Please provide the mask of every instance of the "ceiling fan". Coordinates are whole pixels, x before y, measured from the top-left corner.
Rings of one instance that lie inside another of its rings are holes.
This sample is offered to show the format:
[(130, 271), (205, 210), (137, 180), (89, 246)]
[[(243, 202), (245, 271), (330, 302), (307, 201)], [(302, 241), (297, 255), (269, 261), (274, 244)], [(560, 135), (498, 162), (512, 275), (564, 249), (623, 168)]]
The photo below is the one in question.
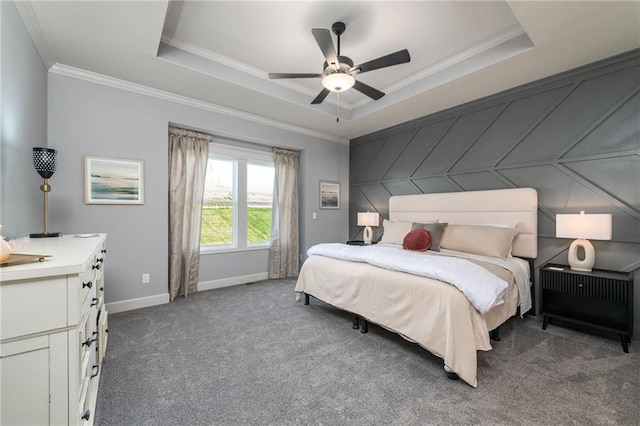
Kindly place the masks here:
[(320, 104), (330, 92), (343, 92), (352, 87), (376, 101), (386, 94), (355, 79), (356, 75), (370, 71), (409, 62), (410, 58), (408, 50), (404, 49), (355, 66), (352, 60), (348, 57), (340, 55), (340, 37), (344, 32), (347, 26), (342, 22), (335, 22), (332, 26), (333, 33), (337, 35), (337, 53), (336, 53), (329, 29), (312, 29), (312, 33), (326, 60), (323, 66), (323, 73), (269, 73), (269, 79), (316, 78), (322, 78), (323, 89), (310, 104)]

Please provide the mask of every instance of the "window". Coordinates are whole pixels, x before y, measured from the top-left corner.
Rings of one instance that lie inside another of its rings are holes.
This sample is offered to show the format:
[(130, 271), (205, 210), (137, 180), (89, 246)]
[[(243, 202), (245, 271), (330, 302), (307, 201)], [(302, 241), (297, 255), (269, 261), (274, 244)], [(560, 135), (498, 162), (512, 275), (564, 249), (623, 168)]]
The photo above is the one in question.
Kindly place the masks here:
[(234, 228), (235, 204), (237, 165), (237, 161), (215, 158), (210, 155), (207, 163), (202, 218), (201, 245), (233, 245)]
[(274, 177), (274, 169), (273, 164), (247, 163), (247, 210), (248, 244), (268, 243), (270, 241), (273, 197)]
[(250, 150), (211, 143), (206, 173), (201, 234), (201, 247), (209, 250), (242, 249), (268, 246), (270, 239), (274, 178), (274, 169), (271, 153)]

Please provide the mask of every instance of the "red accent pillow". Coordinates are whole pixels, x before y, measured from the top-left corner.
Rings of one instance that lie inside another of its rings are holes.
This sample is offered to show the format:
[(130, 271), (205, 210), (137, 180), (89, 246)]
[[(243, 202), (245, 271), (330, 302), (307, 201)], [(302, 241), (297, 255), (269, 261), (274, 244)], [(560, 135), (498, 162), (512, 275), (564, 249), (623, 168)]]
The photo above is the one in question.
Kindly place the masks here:
[(414, 229), (407, 233), (403, 240), (403, 249), (414, 251), (424, 252), (428, 250), (431, 244), (432, 239), (430, 233), (424, 229), (420, 228), (418, 229)]

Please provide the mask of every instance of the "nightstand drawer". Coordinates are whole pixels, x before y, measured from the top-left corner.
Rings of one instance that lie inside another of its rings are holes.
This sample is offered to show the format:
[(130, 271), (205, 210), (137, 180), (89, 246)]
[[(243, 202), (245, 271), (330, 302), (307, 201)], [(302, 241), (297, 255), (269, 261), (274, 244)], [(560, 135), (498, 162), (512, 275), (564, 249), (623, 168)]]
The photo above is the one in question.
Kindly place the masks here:
[(609, 300), (615, 302), (626, 303), (629, 299), (629, 288), (628, 281), (616, 280), (590, 276), (571, 274), (543, 269), (541, 272), (545, 277), (541, 280), (543, 290), (551, 290), (556, 292), (591, 297), (604, 300)]

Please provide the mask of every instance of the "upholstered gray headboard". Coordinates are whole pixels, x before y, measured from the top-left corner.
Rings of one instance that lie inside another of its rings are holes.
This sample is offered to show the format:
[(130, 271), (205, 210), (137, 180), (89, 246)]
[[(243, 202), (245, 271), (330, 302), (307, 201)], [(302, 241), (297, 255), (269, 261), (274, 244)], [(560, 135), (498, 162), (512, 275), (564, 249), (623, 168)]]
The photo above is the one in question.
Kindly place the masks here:
[(509, 189), (445, 193), (392, 196), (389, 201), (389, 210), (390, 220), (399, 220), (416, 222), (436, 220), (453, 224), (476, 224), (483, 225), (517, 223), (518, 233), (513, 241), (512, 252), (514, 256), (533, 258), (537, 258), (537, 213), (538, 209), (537, 192), (532, 188)]

